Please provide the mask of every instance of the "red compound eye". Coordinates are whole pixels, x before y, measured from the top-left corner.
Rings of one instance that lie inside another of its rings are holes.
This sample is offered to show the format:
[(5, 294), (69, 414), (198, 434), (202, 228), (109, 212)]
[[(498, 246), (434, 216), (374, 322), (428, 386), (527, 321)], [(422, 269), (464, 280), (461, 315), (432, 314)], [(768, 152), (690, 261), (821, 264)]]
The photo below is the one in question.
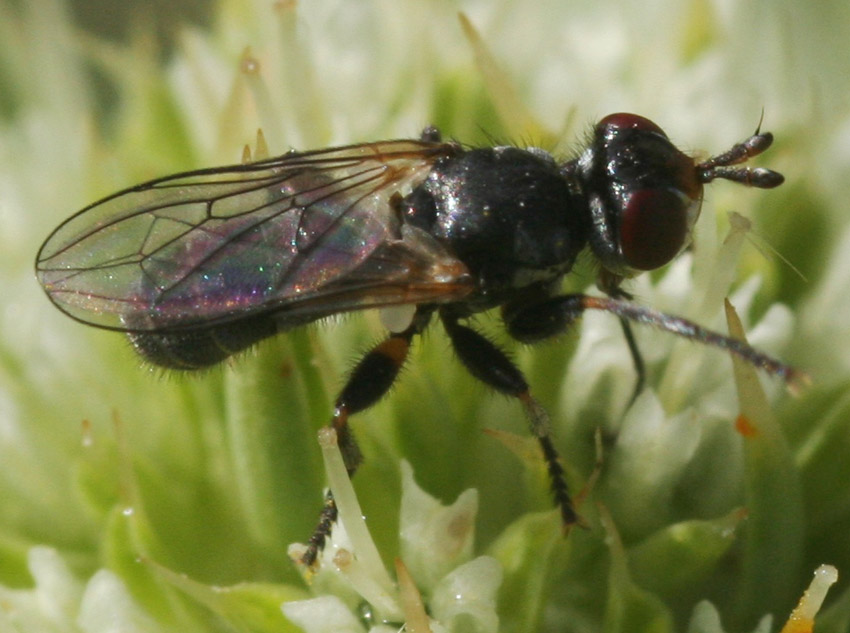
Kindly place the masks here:
[(622, 253), (627, 264), (634, 269), (646, 271), (661, 267), (673, 259), (680, 251), (685, 244), (690, 230), (689, 208), (692, 202), (685, 197), (669, 189), (640, 189), (630, 195), (621, 215), (620, 238)]
[(615, 113), (606, 116), (598, 122), (598, 127), (611, 128), (619, 130), (623, 130), (630, 129), (656, 133), (666, 138), (666, 135), (660, 127), (652, 121), (639, 115), (628, 113)]

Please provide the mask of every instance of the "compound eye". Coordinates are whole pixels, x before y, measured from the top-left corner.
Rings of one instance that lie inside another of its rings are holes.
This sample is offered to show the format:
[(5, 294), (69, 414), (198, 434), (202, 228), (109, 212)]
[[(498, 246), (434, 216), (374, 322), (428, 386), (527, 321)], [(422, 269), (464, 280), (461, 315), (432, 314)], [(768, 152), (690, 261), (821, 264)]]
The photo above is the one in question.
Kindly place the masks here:
[(627, 265), (636, 270), (646, 271), (658, 268), (668, 263), (682, 250), (689, 238), (690, 231), (699, 209), (699, 202), (690, 200), (687, 196), (670, 189), (655, 189), (648, 188), (637, 190), (629, 196), (622, 210), (620, 228), (620, 241), (621, 251)]
[(663, 130), (656, 124), (650, 120), (639, 115), (628, 113), (615, 113), (606, 116), (597, 123), (599, 128), (605, 128), (613, 131), (626, 130), (635, 130), (656, 133), (667, 139), (667, 137)]

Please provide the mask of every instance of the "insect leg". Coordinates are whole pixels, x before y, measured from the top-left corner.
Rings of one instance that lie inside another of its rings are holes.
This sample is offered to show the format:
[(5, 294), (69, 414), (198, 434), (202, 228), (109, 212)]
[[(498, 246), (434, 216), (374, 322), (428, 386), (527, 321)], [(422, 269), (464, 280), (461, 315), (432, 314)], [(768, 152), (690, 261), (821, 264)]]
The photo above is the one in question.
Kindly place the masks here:
[[(638, 346), (629, 320), (626, 317), (620, 316), (618, 317), (632, 360), (636, 375), (636, 381), (629, 404), (633, 403), (641, 393), (645, 385), (646, 377), (646, 369), (642, 354)], [(621, 278), (615, 278), (607, 281), (603, 278), (601, 288), (609, 297), (629, 301), (633, 299), (631, 294), (621, 289), (619, 285)]]
[(646, 369), (642, 354), (638, 346), (630, 323), (626, 318), (620, 317), (619, 320), (632, 360), (636, 375), (635, 385), (631, 396), (629, 400), (629, 405), (633, 404), (643, 390), (646, 380)]
[[(374, 405), (391, 387), (406, 359), (412, 339), (425, 328), (433, 311), (431, 307), (419, 307), (411, 324), (402, 332), (393, 334), (371, 349), (356, 365), (336, 400), (330, 425), (336, 431), (338, 444), (349, 476), (353, 476), (363, 459), (359, 448), (348, 424), (349, 416)], [(328, 490), (318, 523), (308, 542), (307, 548), (300, 560), (307, 567), (313, 565), (331, 532), (337, 517), (337, 509), (332, 492)]]
[(568, 492), (563, 470), (558, 453), (552, 441), (549, 417), (544, 408), (531, 396), (528, 384), (522, 373), (507, 356), (503, 351), (481, 334), (466, 326), (460, 325), (455, 317), (441, 313), (442, 320), (453, 346), (461, 361), (473, 376), (502, 393), (517, 398), (522, 404), (528, 419), (532, 434), (537, 438), (543, 452), (549, 475), (555, 503), (559, 507), (564, 525), (571, 525), (578, 522), (578, 517)]
[(686, 319), (667, 314), (626, 300), (612, 297), (601, 297), (579, 294), (570, 294), (551, 298), (525, 308), (512, 311), (506, 319), (506, 325), (511, 336), (522, 342), (534, 342), (561, 333), (586, 310), (602, 310), (613, 314), (623, 321), (642, 323), (696, 342), (731, 352), (755, 367), (784, 380), (791, 391), (806, 385), (808, 378), (806, 374), (763, 353), (741, 341), (715, 332)]
[[(629, 404), (633, 403), (641, 393), (645, 385), (646, 377), (646, 369), (642, 354), (638, 346), (629, 320), (623, 316), (619, 316), (620, 325), (632, 359), (636, 374), (636, 381)], [(616, 299), (631, 301), (634, 297), (620, 287), (624, 277), (601, 269), (597, 283), (598, 287), (610, 297)]]

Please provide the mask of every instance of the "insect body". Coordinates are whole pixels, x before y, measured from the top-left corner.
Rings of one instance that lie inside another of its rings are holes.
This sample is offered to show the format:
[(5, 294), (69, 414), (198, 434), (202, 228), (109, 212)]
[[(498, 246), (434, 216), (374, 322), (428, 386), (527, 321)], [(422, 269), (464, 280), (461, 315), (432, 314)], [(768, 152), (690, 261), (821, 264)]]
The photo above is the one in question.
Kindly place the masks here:
[[(38, 279), (57, 307), (80, 322), (127, 333), (139, 353), (152, 363), (183, 370), (210, 366), (270, 335), (337, 313), (384, 306), (415, 305), (411, 320), (364, 356), (336, 400), (332, 420), (350, 474), (362, 460), (347, 423), (349, 416), (370, 406), (386, 393), (404, 362), (411, 343), (435, 315), (441, 321), (461, 361), (478, 380), (521, 401), (547, 461), (555, 499), (567, 524), (577, 521), (543, 408), (533, 398), (523, 375), (499, 348), (462, 321), (470, 315), (499, 306), (510, 336), (531, 343), (561, 333), (587, 308), (612, 312), (624, 322), (637, 321), (737, 353), (756, 366), (792, 382), (795, 371), (746, 345), (681, 319), (633, 304), (619, 285), (626, 277), (665, 265), (687, 246), (700, 208), (704, 184), (718, 177), (765, 189), (782, 184), (782, 175), (766, 169), (735, 166), (770, 147), (772, 135), (758, 133), (719, 156), (699, 163), (677, 149), (657, 125), (638, 115), (621, 113), (607, 116), (596, 125), (589, 145), (577, 158), (560, 163), (543, 150), (500, 147), (471, 149), (441, 139), (432, 127), (418, 140), (387, 141), (285, 155), (256, 163), (189, 172), (145, 183), (99, 201), (66, 220), (49, 236), (35, 260)], [(608, 296), (560, 295), (557, 284), (587, 247), (600, 265), (600, 286)], [(337, 515), (330, 495), (303, 561), (312, 565)]]

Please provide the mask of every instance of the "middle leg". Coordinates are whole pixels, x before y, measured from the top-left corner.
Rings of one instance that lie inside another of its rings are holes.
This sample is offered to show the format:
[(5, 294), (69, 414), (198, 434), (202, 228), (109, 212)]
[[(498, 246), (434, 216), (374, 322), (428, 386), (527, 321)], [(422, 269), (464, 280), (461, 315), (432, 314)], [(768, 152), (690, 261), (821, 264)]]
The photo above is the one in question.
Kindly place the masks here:
[(473, 376), (501, 393), (517, 398), (524, 408), (532, 434), (536, 437), (541, 447), (547, 467), (555, 502), (560, 510), (563, 523), (567, 526), (578, 523), (578, 517), (569, 494), (560, 459), (552, 441), (549, 416), (544, 408), (531, 396), (529, 386), (522, 373), (500, 348), (481, 334), (466, 326), (459, 324), (456, 318), (441, 313), (442, 321), (457, 354), (464, 365)]

